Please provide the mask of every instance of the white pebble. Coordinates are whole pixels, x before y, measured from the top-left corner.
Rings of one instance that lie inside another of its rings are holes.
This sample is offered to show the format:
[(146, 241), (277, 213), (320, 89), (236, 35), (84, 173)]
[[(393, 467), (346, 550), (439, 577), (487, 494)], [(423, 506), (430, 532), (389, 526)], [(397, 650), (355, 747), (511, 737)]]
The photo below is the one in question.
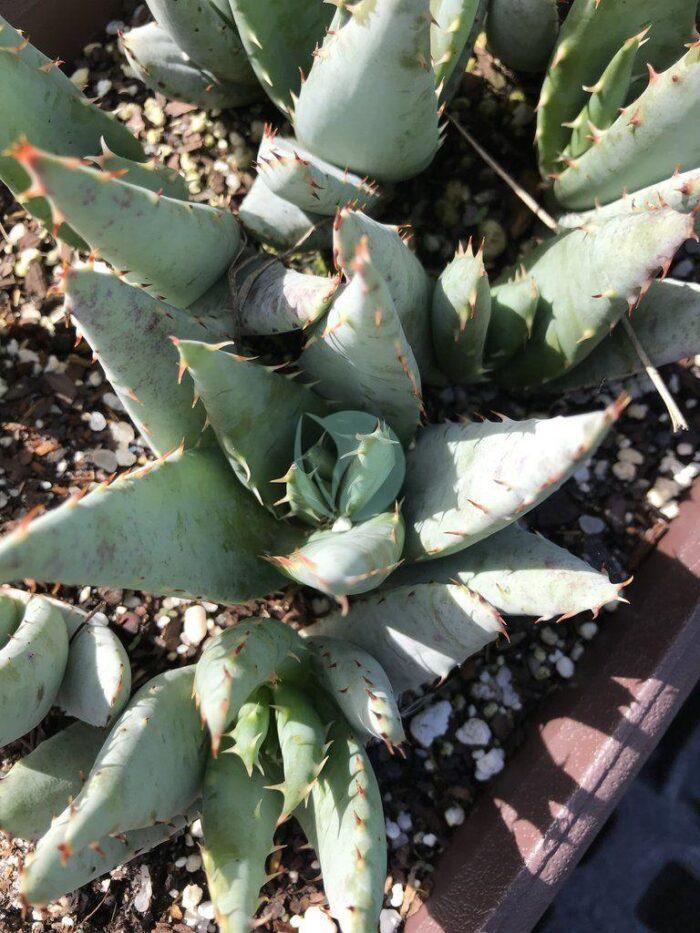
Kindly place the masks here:
[(492, 733), (488, 724), (484, 721), (478, 718), (470, 718), (456, 731), (455, 736), (460, 743), (469, 746), (481, 746), (486, 745), (490, 742)]
[(563, 655), (557, 659), (555, 666), (558, 673), (562, 678), (569, 679), (575, 674), (575, 666), (573, 662), (569, 657)]
[(549, 626), (543, 626), (539, 632), (540, 638), (547, 646), (554, 646), (559, 642), (559, 637), (555, 630)]
[(107, 406), (116, 411), (125, 411), (124, 407), (120, 399), (115, 393), (109, 392), (105, 392), (102, 399)]
[(321, 908), (317, 906), (311, 906), (306, 911), (299, 926), (300, 933), (336, 933), (337, 928), (331, 917)]
[(150, 907), (152, 896), (152, 885), (150, 873), (147, 866), (143, 865), (139, 867), (138, 884), (138, 889), (133, 901), (133, 905), (135, 910), (141, 913), (146, 913)]
[(394, 909), (384, 909), (380, 912), (379, 923), (379, 933), (396, 933), (402, 925), (402, 919), (399, 913)]
[(386, 833), (387, 837), (391, 840), (398, 838), (401, 832), (399, 825), (395, 822), (387, 818), (385, 822), (386, 829)]
[(629, 462), (619, 461), (612, 465), (612, 471), (617, 478), (623, 481), (632, 481), (636, 476), (636, 469), (635, 465)]
[(115, 453), (108, 449), (97, 449), (85, 452), (85, 458), (99, 468), (104, 470), (109, 473), (115, 472), (118, 467), (117, 459)]
[(680, 507), (676, 501), (671, 501), (659, 509), (659, 511), (666, 519), (672, 520), (676, 518), (680, 511)]
[(402, 831), (410, 831), (412, 828), (412, 819), (410, 814), (402, 811), (397, 818), (397, 822)]
[(630, 417), (636, 420), (643, 420), (646, 416), (648, 412), (648, 406), (645, 404), (637, 403), (629, 406), (626, 413)]
[(205, 901), (199, 905), (197, 912), (198, 916), (208, 921), (214, 920), (216, 916), (216, 908), (212, 901)]
[(479, 781), (486, 781), (504, 769), (505, 759), (505, 754), (503, 749), (499, 748), (493, 748), (476, 760), (475, 778)]
[(660, 508), (680, 494), (681, 488), (674, 480), (664, 477), (658, 477), (652, 488), (647, 491), (646, 498), (650, 505), (656, 508)]
[(451, 704), (447, 701), (440, 701), (428, 707), (412, 718), (410, 725), (410, 730), (414, 739), (425, 748), (429, 748), (433, 741), (447, 732), (450, 717), (452, 710)]
[(97, 97), (102, 97), (106, 95), (112, 88), (112, 84), (111, 80), (107, 79), (102, 79), (97, 82), (96, 89), (96, 93)]
[(115, 457), (118, 465), (122, 467), (129, 467), (133, 466), (137, 459), (135, 455), (125, 447), (120, 447), (115, 453)]
[(691, 486), (700, 469), (697, 463), (690, 463), (673, 473), (673, 480), (683, 488), (687, 488)]
[(594, 638), (598, 631), (598, 625), (592, 621), (588, 621), (581, 623), (578, 627), (578, 631), (580, 635), (584, 640), (589, 641)]
[(197, 871), (201, 869), (202, 865), (202, 860), (201, 856), (197, 853), (193, 853), (187, 857), (185, 867), (188, 872), (192, 873)]
[(676, 450), (679, 456), (690, 456), (694, 453), (694, 449), (693, 445), (687, 442), (682, 442), (677, 445)]
[(110, 423), (109, 427), (111, 435), (115, 443), (119, 445), (126, 445), (134, 441), (135, 437), (135, 432), (133, 426), (127, 422), (123, 421), (119, 421)]
[(427, 833), (423, 835), (422, 842), (424, 845), (430, 848), (434, 847), (437, 843), (437, 836), (432, 833)]
[(465, 813), (462, 807), (458, 805), (456, 805), (447, 809), (444, 814), (447, 825), (451, 827), (461, 825), (465, 819)]
[(389, 903), (391, 907), (397, 908), (402, 906), (404, 895), (404, 890), (402, 885), (398, 882), (392, 885)]
[(183, 636), (183, 641), (190, 646), (196, 646), (200, 644), (207, 635), (207, 619), (206, 614), (202, 606), (198, 605), (192, 605), (187, 608), (184, 613)]
[(189, 884), (183, 889), (181, 902), (182, 906), (185, 910), (195, 910), (202, 900), (203, 894), (202, 888), (198, 885), (194, 884)]
[(644, 461), (644, 457), (642, 453), (631, 447), (626, 447), (628, 448), (621, 449), (618, 454), (618, 461), (630, 463), (636, 465), (641, 465)]
[(106, 420), (103, 414), (100, 412), (94, 411), (83, 417), (88, 421), (89, 426), (92, 431), (99, 432), (103, 431), (107, 424)]
[(585, 515), (580, 516), (578, 522), (581, 529), (586, 535), (596, 535), (600, 534), (604, 531), (606, 526), (604, 521), (598, 517), (583, 514)]
[(89, 70), (85, 66), (76, 70), (70, 77), (72, 83), (82, 90), (86, 86), (89, 79)]

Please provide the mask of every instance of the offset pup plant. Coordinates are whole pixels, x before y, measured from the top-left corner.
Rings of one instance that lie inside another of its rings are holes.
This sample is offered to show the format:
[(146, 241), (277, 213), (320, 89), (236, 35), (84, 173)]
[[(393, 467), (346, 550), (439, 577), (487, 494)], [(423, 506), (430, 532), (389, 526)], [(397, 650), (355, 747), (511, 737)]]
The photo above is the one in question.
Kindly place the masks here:
[[(445, 272), (437, 288), (397, 232), (356, 210), (339, 211), (334, 226), (335, 279), (301, 273), (247, 249), (238, 220), (226, 212), (188, 202), (178, 177), (148, 163), (128, 133), (91, 106), (16, 32), (3, 30), (0, 79), (10, 76), (18, 93), (1, 98), (0, 139), (7, 148), (1, 167), (18, 195), (59, 237), (90, 247), (97, 260), (65, 270), (66, 307), (154, 455), (153, 461), (18, 527), (0, 543), (0, 579), (114, 586), (234, 604), (274, 592), (294, 579), (336, 599), (339, 608), (301, 633), (270, 619), (250, 619), (212, 639), (196, 665), (158, 675), (138, 691), (107, 735), (89, 742), (74, 725), (41, 745), (0, 784), (0, 826), (41, 839), (21, 882), (27, 900), (43, 904), (161, 842), (201, 811), (205, 865), (222, 930), (248, 929), (279, 819), (297, 817), (319, 856), (332, 912), (346, 932), (375, 930), (383, 892), (386, 852), (380, 797), (362, 743), (371, 738), (396, 746), (403, 740), (397, 698), (441, 677), (504, 630), (501, 613), (560, 619), (619, 599), (621, 587), (553, 544), (521, 528), (517, 521), (563, 483), (595, 449), (625, 405), (622, 398), (605, 411), (564, 418), (426, 425), (421, 386), (450, 370), (438, 334), (474, 330), (473, 346), (459, 346), (469, 378), (481, 378), (493, 314), (482, 311), (492, 300), (479, 255), (463, 251)], [(603, 245), (587, 258), (596, 276), (619, 276), (622, 295), (635, 294), (685, 234), (687, 217), (669, 209), (658, 222), (664, 238), (638, 236), (618, 270)], [(294, 365), (252, 355), (256, 338), (301, 332), (303, 348)], [(23, 653), (16, 592), (9, 591), (7, 631), (18, 635), (0, 650), (0, 691), (7, 665)], [(38, 760), (45, 774), (43, 810), (30, 825), (31, 785), (22, 778)], [(52, 650), (46, 685), (61, 706), (60, 654)], [(26, 724), (13, 693), (4, 693), (15, 733)], [(52, 602), (30, 600), (24, 615), (52, 614)], [(26, 721), (30, 729), (46, 712), (42, 705)], [(116, 141), (100, 146), (107, 127)]]

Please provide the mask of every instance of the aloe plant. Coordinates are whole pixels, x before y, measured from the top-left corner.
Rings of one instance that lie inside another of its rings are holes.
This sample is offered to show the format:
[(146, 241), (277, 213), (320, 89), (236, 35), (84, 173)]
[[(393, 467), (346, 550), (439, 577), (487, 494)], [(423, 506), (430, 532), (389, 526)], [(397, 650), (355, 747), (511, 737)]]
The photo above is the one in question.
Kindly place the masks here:
[[(664, 203), (664, 192), (677, 186), (672, 176), (680, 172), (690, 172), (700, 167), (700, 143), (694, 129), (700, 118), (700, 56), (695, 29), (696, 3), (692, 0), (641, 0), (633, 5), (620, 0), (599, 3), (594, 0), (575, 0), (558, 38), (542, 89), (538, 110), (537, 140), (542, 174), (554, 179), (554, 194), (564, 209), (579, 211), (617, 202), (624, 196), (643, 191), (646, 201), (654, 197), (653, 189), (658, 187), (659, 203)], [(687, 206), (690, 210), (697, 202), (696, 194)]]
[[(491, 328), (498, 323), (512, 344), (512, 320), (485, 289), (483, 265), (471, 250), (460, 254), (436, 287), (397, 231), (348, 208), (336, 215), (333, 244), (339, 275), (329, 278), (286, 269), (279, 260), (249, 251), (233, 214), (188, 202), (175, 177), (165, 192), (149, 182), (164, 169), (143, 165), (136, 142), (101, 151), (102, 117), (21, 41), (6, 52), (9, 73), (28, 72), (17, 98), (3, 96), (0, 136), (9, 146), (3, 163), (18, 196), (59, 236), (91, 246), (93, 259), (68, 268), (63, 279), (66, 306), (154, 455), (153, 460), (31, 521), (25, 519), (0, 544), (0, 579), (104, 585), (232, 603), (265, 596), (296, 580), (330, 596), (339, 608), (300, 634), (271, 619), (247, 620), (210, 640), (196, 666), (164, 672), (139, 689), (105, 736), (74, 726), (37, 748), (0, 789), (0, 826), (41, 838), (21, 882), (27, 900), (44, 904), (169, 837), (197, 812), (202, 812), (204, 859), (222, 930), (245, 930), (256, 907), (277, 821), (295, 815), (319, 855), (332, 914), (346, 931), (375, 929), (383, 895), (386, 852), (380, 796), (363, 745), (377, 739), (392, 748), (403, 741), (398, 697), (438, 679), (505, 630), (501, 613), (561, 618), (617, 600), (621, 586), (516, 524), (556, 489), (590, 456), (624, 408), (624, 398), (602, 411), (563, 418), (426, 424), (422, 384), (440, 378), (441, 340), (449, 340), (451, 325), (475, 379), (487, 369)], [(53, 702), (80, 718), (103, 709), (91, 728), (104, 729), (129, 691), (124, 678), (101, 707), (92, 695), (94, 677), (81, 675), (99, 664), (99, 685), (115, 683), (114, 650), (107, 635), (75, 635), (54, 602), (11, 592), (0, 601), (0, 692), (10, 740), (38, 723)], [(578, 229), (556, 240), (559, 257), (533, 257), (530, 277), (548, 281), (578, 246), (597, 281), (613, 274), (623, 299), (647, 287), (648, 265), (669, 255), (688, 218), (671, 210), (659, 212), (655, 234), (640, 232), (612, 274), (606, 264), (612, 235), (582, 246)], [(303, 347), (293, 365), (252, 354), (256, 337), (296, 333)], [(417, 112), (414, 169), (432, 147), (435, 86)], [(337, 10), (349, 35), (380, 22), (362, 5)], [(49, 89), (58, 114), (79, 115), (84, 137), (58, 119), (44, 128), (43, 92)], [(46, 768), (42, 782), (24, 780), (33, 756)], [(304, 126), (311, 140), (327, 116), (318, 113)], [(606, 327), (618, 309), (610, 295), (603, 304)], [(330, 171), (339, 191), (353, 179)], [(532, 304), (532, 285), (512, 284)]]

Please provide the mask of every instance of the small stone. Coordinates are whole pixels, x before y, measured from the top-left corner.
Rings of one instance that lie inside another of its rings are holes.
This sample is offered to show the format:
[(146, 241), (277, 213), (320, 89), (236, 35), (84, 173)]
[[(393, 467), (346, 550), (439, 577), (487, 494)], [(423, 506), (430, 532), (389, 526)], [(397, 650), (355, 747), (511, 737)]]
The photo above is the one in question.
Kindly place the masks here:
[(118, 465), (117, 459), (115, 454), (112, 450), (106, 449), (98, 449), (88, 451), (84, 454), (87, 460), (108, 473), (116, 472)]
[(634, 479), (637, 471), (635, 465), (629, 462), (619, 461), (612, 465), (612, 471), (617, 478), (623, 481), (630, 481)]
[(203, 901), (196, 910), (199, 917), (205, 920), (210, 921), (214, 920), (216, 916), (216, 908), (212, 901)]
[(700, 466), (695, 463), (690, 463), (673, 472), (673, 480), (680, 486), (685, 489), (690, 487), (700, 471)]
[(299, 926), (300, 933), (336, 933), (337, 929), (333, 920), (323, 909), (318, 906), (311, 906), (304, 913), (301, 924)]
[(402, 811), (397, 817), (397, 822), (401, 829), (406, 832), (410, 831), (412, 828), (412, 818), (410, 814)]
[(447, 809), (444, 814), (447, 825), (451, 827), (461, 825), (465, 819), (465, 812), (461, 806), (456, 805)]
[(676, 449), (677, 455), (686, 457), (693, 455), (694, 451), (693, 445), (687, 442), (682, 442), (677, 445)]
[(426, 847), (432, 848), (436, 845), (438, 840), (436, 835), (432, 833), (427, 833), (423, 835), (422, 842)]
[(127, 422), (123, 421), (111, 422), (109, 426), (111, 436), (117, 445), (127, 445), (135, 440), (135, 432), (133, 426)]
[(570, 652), (570, 657), (573, 662), (577, 662), (581, 658), (585, 652), (584, 646), (578, 641), (572, 648)]
[(126, 448), (122, 447), (115, 452), (115, 457), (118, 465), (122, 467), (128, 467), (133, 466), (136, 461), (136, 455)]
[(573, 662), (569, 657), (563, 655), (556, 660), (555, 666), (558, 674), (565, 679), (569, 679), (575, 674), (575, 666)]
[(196, 646), (200, 644), (207, 635), (207, 616), (202, 606), (198, 605), (192, 605), (187, 608), (184, 613), (183, 634), (183, 641), (190, 646)]
[(476, 762), (475, 779), (482, 782), (488, 780), (496, 774), (503, 770), (505, 762), (505, 754), (503, 748), (492, 748), (485, 754), (480, 757)]
[(396, 883), (392, 886), (389, 901), (391, 907), (399, 908), (403, 904), (404, 892), (403, 886), (399, 883)]
[(660, 508), (659, 511), (663, 516), (669, 520), (675, 519), (678, 515), (680, 511), (679, 504), (675, 501), (671, 501)]
[(540, 629), (539, 635), (542, 641), (549, 646), (554, 646), (559, 642), (559, 637), (555, 630), (549, 626), (545, 626)]
[(578, 521), (580, 529), (587, 535), (596, 535), (600, 534), (604, 531), (606, 526), (604, 521), (598, 517), (583, 514)]
[(97, 82), (96, 87), (96, 96), (101, 97), (105, 96), (111, 90), (112, 86), (111, 80), (107, 79), (102, 79)]
[(401, 832), (399, 825), (395, 822), (389, 819), (388, 818), (385, 822), (387, 839), (388, 838), (391, 840), (398, 838)]
[(644, 457), (641, 452), (631, 447), (620, 449), (618, 455), (618, 461), (640, 465), (644, 463)]
[(89, 80), (89, 70), (85, 67), (80, 67), (70, 77), (71, 82), (81, 90), (85, 88)]
[(196, 884), (189, 884), (183, 889), (181, 902), (182, 906), (185, 910), (192, 910), (196, 909), (202, 900), (203, 894), (202, 888)]
[(485, 261), (489, 261), (495, 259), (505, 250), (507, 243), (507, 236), (505, 231), (499, 222), (493, 219), (485, 219), (479, 226), (479, 237), (484, 240), (483, 252)]
[(460, 743), (469, 746), (485, 746), (490, 742), (492, 734), (489, 725), (484, 721), (478, 718), (470, 718), (455, 732), (455, 736)]
[(125, 411), (123, 404), (116, 394), (108, 391), (102, 397), (102, 401), (110, 408), (117, 411)]
[(578, 633), (584, 640), (589, 641), (593, 639), (598, 631), (598, 625), (592, 621), (587, 621), (582, 623), (578, 627)]
[(197, 852), (187, 856), (185, 867), (187, 872), (192, 873), (200, 870), (202, 866), (202, 860), (201, 856)]
[(447, 732), (452, 709), (451, 704), (447, 701), (441, 701), (431, 705), (412, 718), (410, 725), (410, 731), (415, 740), (425, 748), (429, 748), (434, 740)]
[(646, 498), (648, 503), (656, 508), (661, 508), (680, 494), (681, 488), (674, 480), (664, 477), (658, 477), (652, 488), (647, 491)]
[(627, 409), (627, 415), (635, 420), (642, 420), (647, 416), (648, 410), (648, 405), (640, 403), (636, 403), (630, 405)]
[(403, 922), (401, 917), (397, 910), (393, 909), (384, 909), (380, 912), (379, 923), (379, 933), (396, 933), (400, 928)]
[(137, 882), (138, 888), (133, 900), (133, 905), (135, 910), (141, 913), (147, 913), (150, 907), (152, 896), (152, 885), (150, 873), (146, 865), (140, 866)]
[(103, 431), (107, 425), (106, 419), (102, 413), (97, 411), (95, 411), (89, 414), (89, 426), (92, 431), (99, 432)]

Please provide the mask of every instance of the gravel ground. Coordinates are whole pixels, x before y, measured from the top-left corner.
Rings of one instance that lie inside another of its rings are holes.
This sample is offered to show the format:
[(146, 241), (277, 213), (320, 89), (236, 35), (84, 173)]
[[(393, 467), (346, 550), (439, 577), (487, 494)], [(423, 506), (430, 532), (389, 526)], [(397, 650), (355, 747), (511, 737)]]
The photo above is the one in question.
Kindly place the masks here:
[[(394, 932), (429, 894), (434, 863), (454, 828), (464, 821), (481, 786), (502, 769), (521, 740), (524, 721), (544, 695), (576, 681), (577, 663), (601, 625), (614, 624), (613, 605), (596, 620), (581, 617), (560, 625), (510, 620), (510, 641), (501, 640), (465, 664), (442, 688), (407, 710), (407, 729), (412, 739), (404, 758), (391, 758), (382, 746), (371, 750), (383, 792), (391, 853), (381, 933)], [(8, 531), (29, 511), (54, 507), (73, 493), (147, 459), (147, 452), (84, 344), (64, 320), (55, 285), (66, 250), (58, 247), (2, 192), (2, 222), (0, 252), (0, 532)], [(642, 378), (626, 386), (634, 400), (591, 462), (529, 518), (530, 525), (621, 581), (632, 575), (678, 511), (678, 502), (700, 469), (699, 366), (690, 361), (663, 372), (691, 425), (691, 432), (673, 437), (663, 403)], [(105, 42), (91, 45), (73, 68), (74, 79), (129, 126), (158, 157), (184, 172), (194, 198), (236, 208), (253, 179), (252, 163), (265, 120), (280, 125), (279, 115), (269, 106), (213, 115), (151, 95), (121, 68), (113, 39), (120, 24), (110, 24)], [(45, 910), (21, 911), (15, 882), (28, 846), (0, 835), (0, 930), (115, 932), (216, 930), (197, 845), (198, 824), (175, 840)], [(484, 237), (490, 273), (512, 261), (542, 233), (531, 214), (452, 131), (436, 160), (425, 175), (398, 187), (383, 209), (385, 220), (411, 223), (418, 254), (435, 273), (452, 257), (457, 241)], [(193, 662), (206, 637), (248, 615), (268, 615), (302, 626), (330, 609), (327, 599), (292, 585), (273, 599), (228, 608), (114, 589), (54, 587), (60, 597), (103, 612), (131, 654), (136, 686), (168, 666)], [(451, 110), (537, 197), (541, 194), (531, 149), (534, 87), (518, 87), (480, 50)], [(329, 933), (336, 928), (325, 912), (318, 866), (297, 830), (287, 824), (278, 832), (281, 849), (269, 870), (282, 873), (266, 886), (259, 929)], [(537, 413), (574, 413), (612, 400), (618, 387), (606, 386), (594, 397), (582, 393), (561, 401), (533, 398), (527, 405), (489, 390), (449, 389), (426, 399), (431, 420), (497, 410), (514, 417)], [(54, 714), (39, 729), (0, 753), (5, 768), (63, 724)], [(671, 269), (674, 277), (700, 281), (697, 243), (689, 240)], [(328, 267), (329, 257), (303, 256), (294, 261), (318, 271)]]

